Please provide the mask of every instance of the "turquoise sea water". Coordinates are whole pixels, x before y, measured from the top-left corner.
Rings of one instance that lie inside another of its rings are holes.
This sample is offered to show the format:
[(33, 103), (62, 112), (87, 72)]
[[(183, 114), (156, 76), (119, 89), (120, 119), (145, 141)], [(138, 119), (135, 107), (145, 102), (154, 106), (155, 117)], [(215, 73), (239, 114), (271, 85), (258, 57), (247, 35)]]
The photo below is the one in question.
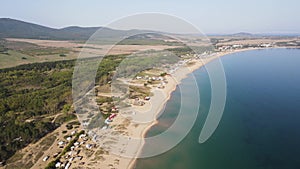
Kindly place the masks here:
[[(199, 113), (195, 124), (190, 132), (180, 144), (163, 154), (153, 157), (138, 160), (135, 168), (140, 169), (300, 169), (300, 50), (294, 49), (268, 49), (243, 52), (225, 56), (221, 59), (224, 66), (227, 83), (227, 97), (225, 110), (221, 121), (216, 131), (210, 139), (203, 144), (198, 144), (198, 138), (206, 118), (210, 104), (211, 92), (209, 79), (205, 67), (194, 72), (200, 91), (201, 99)], [(168, 102), (164, 112), (159, 119), (159, 124), (151, 128), (147, 135), (149, 137), (160, 133), (168, 128), (176, 119), (181, 99), (190, 99), (187, 97), (181, 98), (180, 91), (178, 87)], [(191, 81), (191, 76), (183, 81), (183, 85), (188, 85)], [(147, 143), (144, 147), (144, 151), (151, 148)], [(184, 111), (188, 117), (189, 111), (187, 107)]]

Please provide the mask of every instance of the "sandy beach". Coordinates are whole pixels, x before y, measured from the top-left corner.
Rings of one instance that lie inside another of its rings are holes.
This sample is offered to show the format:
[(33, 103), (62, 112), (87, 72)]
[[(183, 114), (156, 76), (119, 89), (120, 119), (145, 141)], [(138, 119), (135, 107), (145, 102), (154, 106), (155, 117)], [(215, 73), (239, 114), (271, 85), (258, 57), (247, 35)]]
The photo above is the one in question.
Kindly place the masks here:
[(300, 1), (271, 1), (273, 3), (257, 1), (238, 3), (231, 1), (213, 3), (209, 1), (195, 1), (187, 3), (176, 1), (117, 2), (101, 1), (64, 3), (53, 1), (40, 1), (37, 5), (31, 2), (17, 3), (23, 8), (16, 8), (16, 2), (3, 0), (3, 6), (7, 6), (9, 10), (3, 10), (0, 19), (0, 109), (0, 169), (164, 169), (241, 168), (245, 169), (262, 168), (300, 168), (300, 160), (296, 159), (300, 151), (299, 115), (300, 89), (300, 33), (296, 11)]
[(252, 49), (245, 49), (241, 50), (237, 50), (225, 52), (218, 52), (205, 59), (192, 59), (165, 77), (165, 80), (168, 82), (162, 90), (156, 87), (150, 88), (153, 95), (149, 101), (145, 101), (145, 105), (141, 106), (133, 106), (129, 108), (121, 109), (120, 108), (119, 113), (109, 125), (111, 128), (100, 130), (92, 130), (97, 137), (95, 140), (99, 146), (108, 152), (107, 154), (102, 154), (101, 157), (102, 158), (101, 163), (94, 164), (92, 168), (98, 168), (95, 166), (100, 166), (100, 168), (125, 168), (130, 169), (134, 168), (136, 160), (139, 156), (145, 143), (144, 139), (148, 130), (158, 122), (157, 119), (164, 108), (172, 93), (180, 83), (187, 75), (200, 68), (211, 61), (225, 55), (246, 50), (254, 50)]
[[(189, 65), (187, 64), (183, 66), (182, 66), (169, 76), (167, 76), (167, 81), (169, 82), (164, 89), (161, 90), (163, 93), (165, 97), (164, 98), (160, 97), (156, 97), (156, 95), (153, 96), (153, 99), (150, 100), (152, 106), (157, 107), (156, 111), (152, 112), (155, 116), (155, 118), (153, 122), (144, 128), (140, 136), (142, 138), (145, 138), (147, 133), (151, 128), (153, 126), (158, 123), (157, 119), (159, 114), (163, 111), (165, 105), (170, 98), (172, 93), (181, 82), (189, 74), (200, 68), (206, 64), (210, 62), (223, 56), (225, 56), (229, 54), (241, 52), (251, 50), (258, 50), (253, 48), (248, 48), (250, 49), (242, 49), (224, 52), (219, 52), (212, 55), (212, 56), (205, 59), (194, 59), (189, 61), (189, 62), (194, 64)], [(131, 169), (135, 167), (136, 158), (133, 158), (130, 163), (127, 167), (127, 169)], [(139, 146), (138, 154), (142, 152), (143, 146), (145, 143), (144, 139), (143, 139), (140, 148)], [(155, 104), (153, 100), (155, 100), (157, 99), (159, 100), (159, 104)]]
[[(85, 144), (93, 145), (93, 148), (87, 148), (83, 146), (79, 155), (82, 156), (82, 160), (74, 160), (69, 168), (87, 168), (96, 169), (100, 168), (115, 169), (130, 169), (134, 168), (137, 160), (143, 149), (145, 142), (145, 138), (147, 133), (152, 127), (158, 123), (157, 119), (159, 118), (160, 114), (164, 112), (165, 105), (170, 98), (172, 93), (181, 82), (185, 78), (190, 74), (201, 67), (210, 62), (221, 57), (229, 54), (251, 50), (257, 50), (257, 48), (248, 48), (246, 49), (242, 49), (223, 52), (219, 52), (212, 54), (208, 57), (203, 59), (189, 59), (183, 64), (174, 66), (164, 78), (165, 83), (163, 88), (159, 88), (157, 84), (150, 85), (152, 95), (150, 96), (150, 100), (142, 100), (145, 104), (142, 106), (134, 105), (130, 102), (131, 107), (120, 108), (118, 114), (106, 128), (97, 128), (90, 130), (88, 134), (91, 136)], [(58, 130), (60, 135), (56, 135), (56, 141), (52, 144), (48, 150), (41, 154), (42, 156), (32, 163), (36, 165), (31, 168), (42, 168), (48, 163), (41, 160), (46, 156), (58, 152), (57, 144), (59, 140), (64, 140), (62, 132), (66, 128), (59, 128)], [(119, 96), (123, 94), (116, 92), (105, 93), (99, 93), (97, 94), (106, 97)], [(145, 86), (137, 80), (127, 81), (129, 82), (123, 81), (128, 85)], [(86, 106), (87, 108), (96, 106), (98, 104), (93, 99), (88, 102), (90, 106)], [(26, 151), (26, 154), (30, 154), (32, 151)], [(87, 109), (88, 112), (92, 112), (92, 109)], [(80, 117), (84, 119), (89, 117)], [(86, 113), (85, 116), (90, 115)]]

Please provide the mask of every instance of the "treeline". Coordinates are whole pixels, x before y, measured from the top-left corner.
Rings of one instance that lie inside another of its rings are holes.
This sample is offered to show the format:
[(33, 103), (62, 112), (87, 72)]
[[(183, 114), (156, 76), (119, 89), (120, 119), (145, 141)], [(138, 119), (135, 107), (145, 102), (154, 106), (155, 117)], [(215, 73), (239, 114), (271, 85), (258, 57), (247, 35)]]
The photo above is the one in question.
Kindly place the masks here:
[(54, 61), (50, 62), (34, 63), (21, 65), (14, 67), (7, 68), (1, 69), (0, 68), (0, 73), (2, 73), (14, 71), (21, 71), (19, 70), (28, 71), (47, 71), (55, 69), (69, 68), (73, 68), (75, 64), (75, 60), (64, 60), (62, 61)]
[(185, 47), (173, 48), (165, 49), (165, 50), (170, 52), (174, 54), (175, 56), (180, 57), (182, 56), (180, 55), (190, 54), (188, 53), (193, 54), (194, 54), (193, 48), (192, 50), (191, 48), (187, 46), (183, 46)]
[(187, 46), (175, 48), (166, 49), (166, 51), (168, 51), (172, 53), (178, 57), (181, 57), (182, 55), (191, 54), (191, 55), (194, 54), (201, 54), (205, 52), (213, 51), (216, 49), (212, 46), (208, 46), (210, 45), (206, 46), (190, 46), (192, 47)]

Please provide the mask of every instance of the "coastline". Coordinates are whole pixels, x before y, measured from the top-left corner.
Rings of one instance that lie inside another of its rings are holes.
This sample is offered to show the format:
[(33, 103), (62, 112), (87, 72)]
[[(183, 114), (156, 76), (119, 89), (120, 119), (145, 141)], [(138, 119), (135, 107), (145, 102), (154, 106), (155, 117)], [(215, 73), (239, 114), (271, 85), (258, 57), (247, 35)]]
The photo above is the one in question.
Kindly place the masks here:
[[(145, 144), (145, 138), (147, 133), (152, 127), (158, 123), (157, 117), (161, 112), (166, 105), (166, 104), (171, 97), (171, 94), (176, 90), (177, 86), (181, 83), (183, 79), (187, 78), (187, 76), (197, 70), (214, 60), (227, 55), (231, 54), (236, 53), (253, 50), (259, 50), (256, 48), (249, 48), (247, 49), (242, 49), (231, 51), (223, 52), (219, 52), (217, 53), (213, 56), (206, 59), (196, 59), (190, 60), (195, 63), (194, 64), (190, 66), (185, 66), (181, 67), (178, 69), (173, 73), (166, 78), (169, 82), (167, 86), (164, 90), (162, 90), (167, 97), (166, 98), (163, 103), (159, 106), (158, 110), (155, 114), (155, 120), (149, 125), (144, 128), (141, 135), (140, 136), (142, 139), (138, 152), (136, 156), (138, 156), (141, 152)], [(132, 158), (128, 166), (127, 165), (127, 169), (133, 169), (135, 166), (137, 159), (138, 158)]]
[[(167, 103), (176, 89), (183, 79), (187, 78), (189, 74), (199, 69), (212, 61), (221, 57), (236, 53), (247, 51), (256, 50), (276, 49), (277, 47), (272, 48), (267, 48), (263, 49), (255, 48), (240, 49), (228, 51), (217, 52), (206, 58), (200, 59), (197, 58), (188, 60), (185, 64), (174, 64), (170, 72), (173, 72), (165, 76), (165, 81), (167, 81), (164, 85), (165, 88), (160, 88), (156, 85), (151, 85), (151, 89), (152, 95), (150, 100), (143, 100), (144, 104), (143, 106), (135, 105), (131, 102), (127, 102), (132, 105), (130, 107), (120, 108), (118, 115), (109, 123), (109, 127), (99, 129), (91, 130), (93, 137), (91, 137), (93, 142), (98, 142), (92, 150), (88, 150), (94, 152), (91, 156), (85, 153), (85, 164), (90, 168), (107, 168), (111, 169), (115, 168), (124, 169), (122, 168), (132, 169), (136, 167), (137, 160), (143, 151), (146, 141), (146, 136), (149, 130), (154, 126), (159, 123), (158, 119), (161, 113), (163, 113)], [(132, 85), (143, 86), (143, 84), (138, 81), (128, 81), (121, 79), (121, 82)], [(71, 168), (75, 167), (78, 164), (74, 164)], [(105, 93), (101, 93), (101, 95), (106, 95)]]
[[(268, 119), (269, 114), (265, 114), (258, 123), (255, 119), (251, 124), (236, 123), (235, 125), (224, 126), (220, 131), (217, 131), (218, 139), (213, 141), (213, 144), (204, 144), (200, 145), (197, 141), (201, 127), (204, 121), (201, 117), (197, 118), (198, 125), (191, 131), (186, 139), (172, 150), (163, 154), (149, 158), (141, 159), (137, 159), (134, 168), (173, 168), (169, 166), (181, 168), (200, 168), (208, 166), (223, 168), (221, 166), (232, 166), (232, 162), (226, 160), (216, 164), (213, 157), (220, 159), (228, 157), (228, 149), (238, 153), (230, 154), (231, 159), (236, 159), (242, 162), (235, 165), (241, 168), (246, 164), (250, 168), (258, 164), (267, 166), (272, 165), (277, 166), (273, 163), (261, 164), (261, 161), (256, 159), (260, 152), (253, 152), (256, 157), (246, 158), (239, 155), (247, 151), (251, 153), (254, 147), (249, 145), (249, 140), (244, 140), (245, 136), (249, 136), (243, 129), (260, 124)], [(269, 107), (256, 113), (254, 119), (261, 117), (261, 113), (272, 111), (274, 106), (272, 103), (274, 96), (268, 92), (262, 98), (260, 94), (268, 83), (260, 83), (259, 79), (263, 79), (266, 75), (270, 75), (275, 80), (270, 80), (270, 84), (277, 82), (273, 91), (274, 94), (280, 87), (284, 89), (274, 74), (284, 78), (286, 74), (293, 74), (293, 80), (298, 75), (294, 74), (297, 67), (297, 60), (299, 63), (299, 50), (292, 48), (274, 48), (272, 49), (253, 50), (248, 52), (242, 52), (235, 54), (225, 55), (228, 57), (221, 58), (228, 78), (233, 86), (236, 84), (247, 88), (247, 94), (251, 91), (250, 98), (254, 95), (260, 97), (262, 101), (267, 98), (271, 99)], [(233, 106), (237, 106), (227, 110), (223, 113), (228, 113), (228, 118), (224, 119), (224, 124), (231, 124), (245, 118), (253, 115), (253, 112), (260, 108), (259, 105), (252, 109), (252, 104), (257, 106), (256, 102), (247, 97), (241, 97), (240, 102), (246, 103), (250, 102), (250, 104), (241, 108), (234, 103), (241, 93), (245, 92), (243, 88), (236, 88), (228, 86), (234, 97), (227, 98)], [(152, 136), (161, 131), (165, 131), (166, 127), (176, 118), (176, 114), (171, 107), (181, 104), (178, 98), (181, 94), (176, 91), (176, 100), (173, 92), (172, 97), (167, 106), (171, 108), (162, 119), (158, 119), (159, 124), (152, 128), (146, 137)], [(271, 138), (262, 137), (270, 132), (269, 129), (263, 134), (256, 129), (251, 129), (255, 136), (251, 137), (260, 137), (256, 141), (251, 140), (252, 145), (259, 142), (259, 148), (268, 147), (264, 150), (268, 151), (271, 146), (273, 150), (277, 148), (280, 143), (277, 142), (271, 145), (267, 144), (273, 139), (277, 137), (276, 134)], [(206, 74), (203, 68), (195, 72), (205, 79), (197, 78), (202, 86), (204, 95), (207, 96), (210, 87)], [(280, 63), (284, 62), (287, 58), (294, 63), (282, 69)], [(276, 159), (281, 153), (276, 151), (275, 155), (266, 154), (261, 157)], [(283, 164), (290, 165), (290, 159), (294, 157), (291, 153), (290, 157), (284, 158)], [(219, 134), (231, 130), (234, 134), (227, 140), (226, 134)], [(294, 146), (289, 145), (282, 151), (290, 152), (295, 145), (291, 144)], [(261, 73), (267, 65), (273, 72)], [(291, 96), (285, 92), (281, 92), (275, 97)], [(202, 106), (208, 106), (210, 98), (205, 98)], [(143, 150), (152, 149), (147, 140)], [(246, 85), (254, 81), (254, 86), (248, 90), (249, 86)], [(295, 110), (291, 112), (291, 117), (298, 111), (295, 105)], [(238, 66), (244, 63), (252, 63), (252, 65)], [(190, 77), (187, 81), (183, 81), (184, 84), (190, 84)], [(293, 99), (285, 101), (289, 104), (294, 105), (296, 104), (291, 104)], [(204, 118), (207, 114), (209, 109), (205, 109)], [(244, 75), (249, 76), (248, 80), (243, 79)], [(235, 114), (242, 112), (242, 116), (235, 116)], [(251, 72), (252, 68), (254, 63), (255, 71)], [(193, 103), (193, 99), (186, 99), (190, 102)], [(286, 131), (290, 130), (289, 126), (286, 126)], [(220, 152), (216, 155), (210, 152)], [(276, 116), (280, 111), (273, 113)], [(278, 130), (272, 130), (275, 134)], [(272, 124), (268, 128), (272, 129)], [(257, 90), (261, 92), (252, 92)], [(193, 158), (198, 156), (202, 158)], [(288, 91), (293, 93), (293, 90)], [(209, 154), (207, 156), (202, 154)], [(285, 70), (288, 72), (283, 72)]]
[[(188, 64), (181, 66), (175, 71), (170, 75), (166, 76), (168, 83), (164, 89), (157, 89), (157, 87), (152, 87), (152, 90), (161, 91), (165, 97), (161, 97), (155, 93), (151, 96), (151, 100), (147, 101), (145, 105), (137, 107), (132, 106), (140, 111), (136, 111), (143, 114), (143, 116), (149, 113), (153, 116), (152, 120), (148, 123), (142, 124), (137, 127), (134, 127), (134, 121), (125, 129), (124, 128), (125, 133), (119, 133), (119, 134), (128, 136), (128, 137), (141, 139), (137, 142), (133, 142), (138, 144), (131, 147), (131, 143), (123, 144), (125, 142), (117, 142), (110, 144), (104, 143), (109, 140), (108, 137), (114, 133), (112, 132), (117, 132), (120, 130), (115, 126), (123, 125), (126, 118), (131, 116), (124, 116), (120, 111), (120, 116), (116, 117), (111, 124), (112, 126), (111, 130), (101, 130), (106, 137), (103, 137), (104, 141), (103, 140), (104, 144), (95, 147), (96, 154), (91, 157), (87, 157), (87, 155), (83, 154), (86, 161), (89, 167), (94, 168), (125, 168), (130, 169), (135, 168), (138, 158), (135, 158), (142, 152), (145, 145), (146, 140), (145, 139), (148, 132), (151, 128), (159, 123), (158, 116), (163, 112), (166, 105), (172, 96), (172, 94), (176, 89), (179, 84), (191, 73), (201, 68), (212, 61), (221, 57), (236, 53), (247, 51), (260, 50), (265, 50), (280, 49), (284, 48), (289, 49), (298, 49), (300, 48), (280, 47), (274, 47), (270, 48), (253, 48), (241, 49), (223, 52), (217, 52), (208, 58), (204, 59), (193, 59), (189, 61), (195, 64)], [(113, 147), (117, 149), (122, 149), (122, 151), (128, 149), (135, 150), (135, 155), (131, 156), (127, 156), (120, 152), (107, 153), (103, 150), (101, 146), (108, 147)], [(48, 150), (44, 152), (44, 155), (38, 159), (38, 163), (32, 167), (35, 168), (40, 164), (44, 165), (48, 163), (42, 162), (42, 157), (48, 154), (53, 154), (55, 149), (52, 148), (56, 145), (55, 141)], [(26, 149), (21, 150), (30, 155), (31, 151), (27, 151)], [(80, 164), (73, 163), (72, 169)], [(62, 130), (68, 130), (59, 128), (59, 132), (62, 136)], [(106, 93), (100, 93), (108, 97), (111, 96)], [(148, 107), (152, 107), (151, 112), (147, 111)], [(89, 144), (95, 144), (90, 139)], [(157, 97), (159, 101), (153, 102)], [(52, 135), (57, 132), (53, 132), (48, 135)], [(102, 151), (105, 154), (98, 154)], [(128, 135), (124, 134), (127, 132), (129, 133)], [(34, 147), (36, 146), (34, 143)], [(98, 151), (98, 147), (100, 151)]]

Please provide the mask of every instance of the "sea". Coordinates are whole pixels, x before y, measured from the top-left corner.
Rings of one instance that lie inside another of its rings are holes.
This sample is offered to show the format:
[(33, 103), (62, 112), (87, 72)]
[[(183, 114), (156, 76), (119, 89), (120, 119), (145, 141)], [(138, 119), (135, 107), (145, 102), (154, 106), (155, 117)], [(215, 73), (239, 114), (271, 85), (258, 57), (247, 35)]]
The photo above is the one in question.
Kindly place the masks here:
[[(197, 70), (184, 79), (180, 85), (190, 85), (195, 79), (197, 84), (200, 95), (200, 100), (196, 103), (194, 99), (187, 96), (182, 97), (180, 86), (173, 92), (164, 110), (158, 118), (158, 124), (152, 127), (147, 133), (148, 138), (158, 135), (166, 131), (178, 118), (179, 110), (183, 111), (183, 116), (190, 116), (190, 112), (189, 107), (180, 108), (183, 98), (191, 103), (200, 105), (195, 123), (183, 140), (167, 151), (152, 157), (142, 158), (138, 159), (135, 166), (136, 169), (300, 169), (300, 49), (263, 49), (247, 51), (231, 54), (221, 57), (221, 62), (223, 66), (226, 79), (226, 86), (227, 92), (224, 112), (218, 126), (212, 136), (205, 143), (199, 143), (199, 136), (202, 130), (207, 117), (211, 102), (212, 91), (207, 69), (203, 67)], [(146, 143), (142, 151), (147, 151), (156, 145)], [(186, 121), (180, 124), (183, 127), (190, 122)], [(195, 93), (195, 88), (191, 88), (188, 92)], [(207, 64), (214, 64), (216, 60)]]

